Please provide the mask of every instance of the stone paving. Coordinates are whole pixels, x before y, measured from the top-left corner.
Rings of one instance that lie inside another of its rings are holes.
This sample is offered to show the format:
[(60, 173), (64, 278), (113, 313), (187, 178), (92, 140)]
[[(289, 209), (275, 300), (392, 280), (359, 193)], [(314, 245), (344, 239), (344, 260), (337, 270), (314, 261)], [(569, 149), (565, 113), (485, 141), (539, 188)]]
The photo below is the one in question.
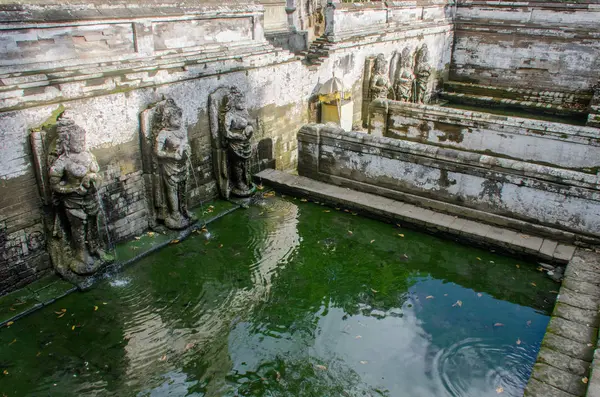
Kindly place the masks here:
[(436, 212), (371, 194), (356, 191), (275, 170), (266, 170), (256, 175), (261, 181), (274, 187), (301, 196), (309, 196), (323, 202), (341, 205), (372, 216), (424, 228), (434, 233), (439, 232), (515, 253), (524, 253), (539, 259), (568, 264), (551, 319), (524, 395), (528, 397), (571, 397), (575, 396), (600, 397), (600, 345), (598, 341), (598, 328), (600, 324), (600, 254), (588, 249), (578, 248), (545, 238), (521, 234), (514, 231)]

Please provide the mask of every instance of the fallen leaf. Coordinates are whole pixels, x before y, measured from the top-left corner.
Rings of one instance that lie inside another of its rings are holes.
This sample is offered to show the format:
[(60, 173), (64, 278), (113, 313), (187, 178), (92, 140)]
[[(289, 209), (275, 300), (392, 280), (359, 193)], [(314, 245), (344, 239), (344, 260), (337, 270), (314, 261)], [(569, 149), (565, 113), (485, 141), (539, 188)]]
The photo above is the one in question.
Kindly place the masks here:
[(371, 287), (371, 291), (374, 293), (377, 293), (378, 291), (372, 288)]
[(357, 335), (355, 338), (355, 339), (359, 339), (363, 337), (361, 335)]
[(348, 234), (352, 235), (353, 233), (353, 232), (349, 230), (348, 233)]
[(153, 232), (149, 232), (146, 234), (150, 237), (154, 237), (155, 233)]
[(375, 240), (371, 240), (370, 243), (373, 244), (371, 243), (375, 242)]
[(331, 210), (325, 210), (322, 212), (327, 213), (331, 212), (329, 211)]
[(136, 246), (131, 246), (130, 249), (133, 250), (137, 250), (140, 248)]
[(399, 234), (397, 235), (403, 238), (404, 236), (404, 234)]
[(431, 295), (428, 296), (426, 296), (426, 299), (432, 299), (435, 297)]
[(316, 368), (320, 370), (327, 370), (327, 367), (326, 366), (317, 364), (318, 365), (315, 365)]
[(345, 212), (349, 213), (350, 211), (348, 209), (344, 209), (344, 213)]
[(103, 305), (107, 305), (108, 303), (107, 302), (103, 302)]
[(585, 378), (582, 378), (582, 382), (585, 384), (587, 384), (589, 380), (587, 377), (583, 377)]
[(516, 342), (517, 345), (520, 345), (522, 343), (520, 339), (518, 338)]
[(12, 339), (14, 340), (10, 342), (9, 345), (11, 345), (17, 342), (17, 341), (16, 337), (15, 339)]
[(363, 365), (368, 363), (368, 361), (361, 360), (360, 363), (363, 364)]
[(163, 355), (159, 360), (160, 361), (166, 361), (167, 359), (167, 355)]
[(476, 257), (477, 260), (481, 261), (481, 258), (480, 257)]
[(196, 344), (192, 342), (187, 344), (186, 343), (185, 349), (186, 351), (194, 347), (195, 345)]
[(264, 188), (264, 186), (262, 184), (258, 184), (260, 185), (257, 185), (257, 189), (259, 190), (263, 190)]
[(342, 208), (337, 207), (334, 209), (338, 211)]
[(525, 240), (526, 239), (530, 238), (530, 236), (525, 234), (521, 234), (521, 238), (522, 236)]
[(530, 326), (532, 322), (531, 320), (528, 320), (526, 323), (527, 326)]
[(516, 264), (516, 268), (520, 268), (520, 265), (518, 264)]
[(41, 352), (37, 352), (36, 357), (39, 357), (41, 354)]
[(9, 373), (7, 370), (3, 370), (3, 374), (6, 375), (10, 374)]
[(354, 216), (358, 215), (358, 213), (356, 212), (352, 212), (353, 217)]
[(56, 317), (58, 318), (62, 318), (65, 314), (66, 313), (61, 313), (61, 314)]
[(454, 306), (462, 307), (462, 301), (460, 300), (458, 300), (451, 306), (456, 307)]
[(303, 198), (299, 201), (303, 202), (307, 202), (308, 200), (304, 198)]
[(6, 323), (6, 326), (9, 327), (14, 324), (14, 321), (10, 321)]
[(482, 297), (482, 293), (477, 293), (478, 298), (479, 297)]
[(594, 345), (590, 343), (587, 344), (588, 347), (592, 347)]
[(499, 394), (503, 393), (504, 389), (501, 387), (500, 387), (496, 388), (497, 395), (498, 394)]
[(219, 248), (223, 248), (223, 244), (219, 244)]
[(10, 307), (9, 310), (12, 311), (16, 311), (16, 309), (12, 307)]
[(535, 287), (537, 287), (536, 283), (532, 282), (530, 284)]
[(98, 306), (94, 306), (94, 311), (97, 311), (98, 310)]
[(179, 243), (180, 240), (176, 239), (172, 240), (171, 239), (170, 244), (175, 244)]
[(489, 261), (489, 263), (494, 264), (496, 263), (493, 261)]
[(134, 236), (135, 240), (139, 240), (142, 238), (138, 236), (136, 236), (135, 238)]
[(505, 325), (502, 323), (496, 323), (495, 322), (494, 327), (502, 327)]

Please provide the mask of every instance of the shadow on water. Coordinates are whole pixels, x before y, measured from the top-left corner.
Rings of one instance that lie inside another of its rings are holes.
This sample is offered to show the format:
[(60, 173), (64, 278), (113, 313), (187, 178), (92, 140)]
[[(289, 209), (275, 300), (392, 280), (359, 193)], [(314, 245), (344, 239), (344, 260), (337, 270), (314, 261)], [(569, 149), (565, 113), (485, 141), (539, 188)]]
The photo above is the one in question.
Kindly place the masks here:
[(194, 237), (160, 251), (84, 293), (76, 293), (0, 331), (0, 371), (4, 371), (0, 391), (8, 396), (84, 395), (153, 396), (325, 396), (493, 396), (501, 386), (505, 396), (520, 396), (528, 378), (553, 307), (557, 286), (529, 264), (515, 260), (315, 204), (269, 196), (259, 204), (223, 217), (211, 225), (210, 236), (200, 230)]

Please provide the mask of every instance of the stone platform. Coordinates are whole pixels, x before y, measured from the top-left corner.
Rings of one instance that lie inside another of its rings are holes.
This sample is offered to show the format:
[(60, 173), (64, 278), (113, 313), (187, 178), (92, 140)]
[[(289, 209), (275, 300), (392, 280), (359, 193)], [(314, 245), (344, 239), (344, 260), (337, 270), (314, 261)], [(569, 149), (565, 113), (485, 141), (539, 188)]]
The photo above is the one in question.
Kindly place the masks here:
[(433, 211), (410, 204), (313, 180), (308, 178), (268, 169), (256, 175), (258, 180), (275, 188), (297, 196), (311, 197), (327, 204), (344, 206), (365, 215), (423, 230), (518, 255), (524, 255), (534, 259), (567, 264), (565, 275), (550, 322), (528, 385), (524, 395), (530, 397), (570, 397), (577, 396), (600, 397), (600, 369), (594, 370), (595, 366), (600, 368), (600, 348), (598, 342), (600, 283), (600, 255), (593, 251), (559, 243), (550, 239), (520, 233), (515, 231)]

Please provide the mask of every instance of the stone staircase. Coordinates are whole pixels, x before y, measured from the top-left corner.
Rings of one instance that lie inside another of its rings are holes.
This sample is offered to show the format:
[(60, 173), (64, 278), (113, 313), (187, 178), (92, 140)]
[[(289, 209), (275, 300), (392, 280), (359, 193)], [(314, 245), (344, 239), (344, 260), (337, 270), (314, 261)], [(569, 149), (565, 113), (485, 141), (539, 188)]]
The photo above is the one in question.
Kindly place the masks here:
[(322, 64), (325, 59), (329, 56), (329, 53), (334, 44), (335, 43), (330, 42), (324, 34), (312, 42), (308, 50), (303, 53), (305, 57), (306, 63), (310, 66), (318, 66)]

